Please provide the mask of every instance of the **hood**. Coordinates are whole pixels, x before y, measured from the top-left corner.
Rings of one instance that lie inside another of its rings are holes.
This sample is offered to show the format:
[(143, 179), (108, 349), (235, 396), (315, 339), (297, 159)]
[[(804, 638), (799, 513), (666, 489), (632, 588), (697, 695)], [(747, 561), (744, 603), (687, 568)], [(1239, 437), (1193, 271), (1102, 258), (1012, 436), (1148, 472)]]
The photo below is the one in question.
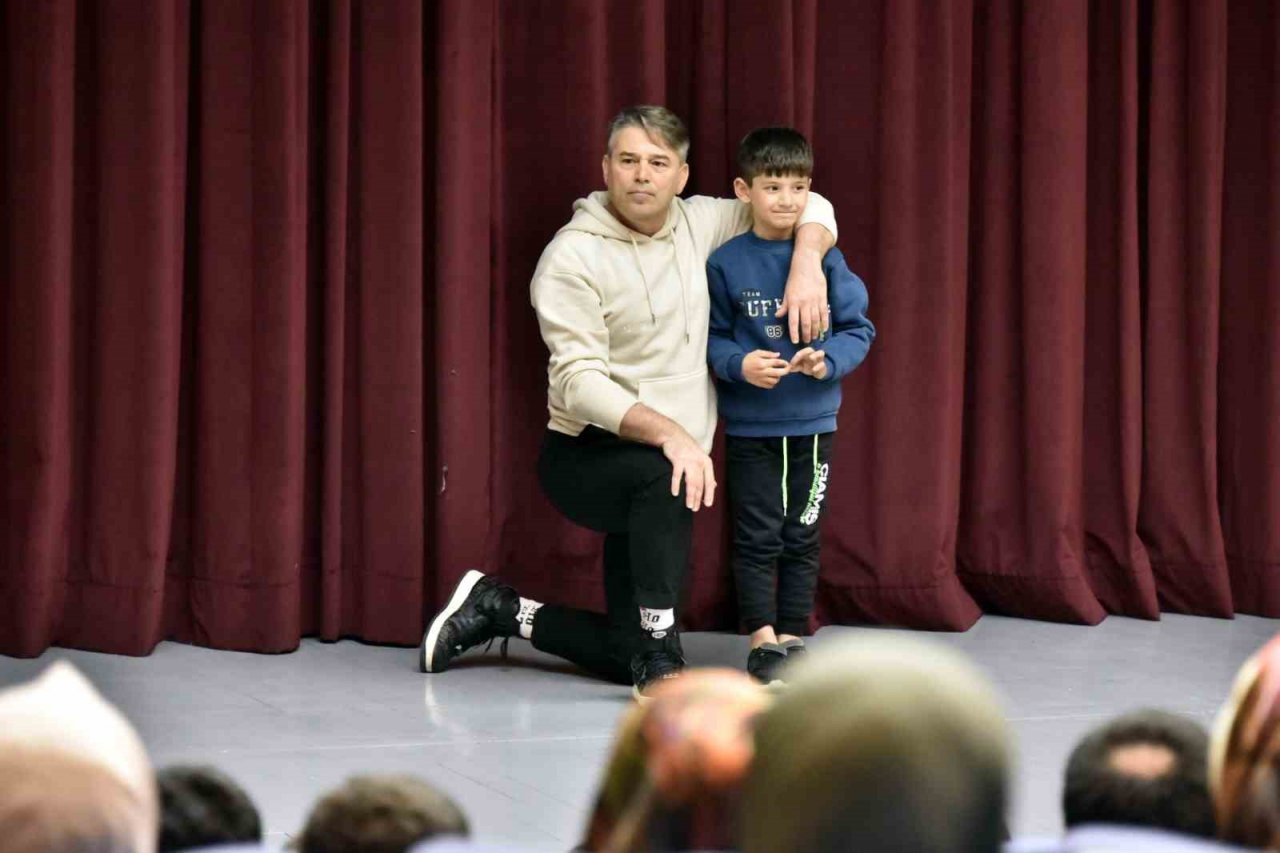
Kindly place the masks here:
[(651, 237), (632, 230), (617, 219), (608, 209), (608, 193), (603, 191), (595, 191), (585, 198), (575, 201), (573, 208), (574, 212), (570, 222), (563, 226), (558, 233), (569, 232), (583, 232), (602, 237), (628, 242), (640, 243), (671, 238), (675, 225), (678, 220), (677, 207), (678, 202), (674, 198), (668, 210), (667, 220), (663, 227)]
[(652, 285), (640, 257), (639, 245), (663, 240), (670, 246), (671, 260), (680, 282), (680, 294), (686, 344), (691, 340), (690, 314), (688, 307), (689, 276), (682, 265), (675, 233), (676, 225), (684, 216), (678, 199), (673, 199), (668, 211), (667, 219), (662, 228), (652, 236), (644, 235), (625, 226), (607, 209), (608, 193), (597, 190), (584, 199), (577, 200), (574, 205), (574, 214), (569, 223), (562, 227), (559, 232), (582, 232), (626, 243), (630, 246), (636, 269), (643, 285), (652, 323), (656, 325), (657, 317), (654, 306)]

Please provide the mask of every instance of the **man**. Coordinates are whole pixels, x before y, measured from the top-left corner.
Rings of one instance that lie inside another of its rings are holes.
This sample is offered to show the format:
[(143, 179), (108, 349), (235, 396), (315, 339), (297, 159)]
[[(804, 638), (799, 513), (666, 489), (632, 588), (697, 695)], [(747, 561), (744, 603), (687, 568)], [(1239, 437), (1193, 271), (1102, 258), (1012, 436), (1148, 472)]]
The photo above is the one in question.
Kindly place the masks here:
[(1150, 827), (1210, 838), (1215, 836), (1215, 824), (1207, 774), (1208, 736), (1204, 729), (1192, 720), (1158, 710), (1142, 710), (1122, 716), (1091, 732), (1073, 750), (1066, 769), (1063, 799), (1064, 822), (1068, 829), (1085, 824), (1114, 824)]
[[(680, 119), (661, 106), (638, 106), (621, 111), (610, 124), (602, 168), (606, 189), (576, 203), (574, 216), (545, 249), (534, 275), (530, 293), (549, 352), (548, 428), (539, 461), (539, 482), (554, 505), (574, 523), (606, 533), (604, 563), (607, 615), (543, 604), (521, 597), (509, 587), (474, 570), (463, 577), (445, 608), (432, 621), (421, 648), (420, 665), (425, 672), (442, 672), (460, 652), (496, 637), (520, 636), (611, 681), (633, 684), (638, 697), (654, 682), (676, 676), (685, 665), (674, 614), (686, 571), (694, 511), (713, 504), (717, 483), (709, 453), (715, 429), (715, 399), (706, 363), (709, 305), (705, 265), (712, 250), (750, 227), (749, 207), (733, 200), (677, 197), (688, 181), (688, 133)], [(785, 297), (777, 309), (776, 335), (815, 339), (826, 326), (826, 294), (821, 259), (834, 242), (836, 230), (831, 204), (814, 193), (796, 231), (794, 257)]]
[(1088, 733), (1071, 752), (1065, 774), (1062, 811), (1067, 832), (1062, 838), (1020, 838), (1005, 847), (1005, 853), (1078, 853), (1121, 850), (1134, 853), (1173, 853), (1203, 850), (1235, 850), (1213, 841), (1216, 827), (1208, 781), (1208, 735), (1195, 721), (1157, 710), (1143, 710), (1121, 716)]

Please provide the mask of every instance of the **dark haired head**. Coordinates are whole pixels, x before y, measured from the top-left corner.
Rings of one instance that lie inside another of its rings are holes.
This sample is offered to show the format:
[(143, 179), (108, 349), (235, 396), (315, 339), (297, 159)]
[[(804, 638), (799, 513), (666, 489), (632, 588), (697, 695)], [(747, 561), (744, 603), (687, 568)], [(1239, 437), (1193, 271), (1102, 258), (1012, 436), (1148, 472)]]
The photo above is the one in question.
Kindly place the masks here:
[(403, 775), (372, 774), (351, 777), (341, 786), (324, 795), (313, 807), (295, 848), (301, 853), (397, 853), (435, 836), (455, 835), (466, 837), (469, 833), (468, 823), (460, 808), (448, 796), (421, 779)]
[(196, 766), (173, 766), (165, 769), (156, 774), (161, 803), (161, 819), (158, 848), (160, 853), (228, 843), (262, 841), (262, 830), (260, 816), (248, 794), (232, 779), (212, 767)]
[(1211, 838), (1216, 831), (1207, 777), (1208, 738), (1206, 732), (1194, 721), (1161, 711), (1149, 710), (1126, 714), (1089, 733), (1072, 752), (1066, 769), (1063, 798), (1064, 821), (1067, 827), (1088, 823), (1104, 823), (1148, 826)]
[(739, 175), (749, 187), (756, 176), (788, 176), (811, 177), (813, 169), (813, 154), (811, 146), (802, 134), (792, 128), (782, 127), (767, 127), (754, 130), (747, 134), (740, 143), (737, 156)]

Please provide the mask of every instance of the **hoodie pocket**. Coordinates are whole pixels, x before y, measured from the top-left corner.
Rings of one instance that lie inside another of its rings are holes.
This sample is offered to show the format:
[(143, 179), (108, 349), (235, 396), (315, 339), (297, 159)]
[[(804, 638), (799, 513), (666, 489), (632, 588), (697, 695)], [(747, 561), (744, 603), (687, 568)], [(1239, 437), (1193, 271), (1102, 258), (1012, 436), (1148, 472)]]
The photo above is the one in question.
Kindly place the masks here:
[(678, 423), (697, 441), (706, 446), (710, 443), (714, 429), (715, 411), (715, 397), (707, 369), (703, 367), (697, 370), (673, 376), (639, 380), (638, 396), (641, 403)]

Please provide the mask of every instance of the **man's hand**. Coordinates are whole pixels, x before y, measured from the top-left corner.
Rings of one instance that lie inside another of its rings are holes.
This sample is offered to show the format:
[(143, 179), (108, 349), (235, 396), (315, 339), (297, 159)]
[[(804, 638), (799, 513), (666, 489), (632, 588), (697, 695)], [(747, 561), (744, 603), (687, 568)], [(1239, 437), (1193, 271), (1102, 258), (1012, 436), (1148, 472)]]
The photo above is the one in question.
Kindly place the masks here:
[(671, 493), (674, 497), (679, 494), (681, 479), (685, 484), (687, 508), (696, 513), (703, 505), (712, 507), (717, 485), (711, 459), (687, 432), (681, 430), (661, 444), (661, 450), (672, 465)]
[(809, 222), (796, 228), (791, 265), (782, 304), (776, 313), (776, 317), (788, 316), (791, 339), (793, 344), (808, 343), (820, 337), (830, 327), (829, 308), (827, 298), (827, 283), (822, 268), (822, 260), (834, 244), (834, 235), (819, 223)]
[(761, 388), (770, 389), (777, 385), (781, 378), (789, 372), (788, 362), (780, 358), (780, 353), (761, 350), (755, 350), (745, 356), (742, 362), (742, 368), (744, 379), (749, 383)]
[(702, 506), (712, 507), (717, 484), (711, 459), (694, 438), (679, 424), (637, 401), (625, 414), (619, 426), (619, 436), (660, 448), (672, 465), (671, 495), (678, 496), (682, 479), (685, 483), (687, 508), (695, 512)]
[(788, 316), (790, 336), (792, 343), (809, 342), (820, 337), (829, 327), (826, 278), (822, 270), (820, 257), (811, 253), (802, 253), (797, 246), (786, 285), (783, 301), (776, 313), (777, 317)]
[(825, 353), (821, 350), (816, 350), (811, 347), (805, 347), (795, 354), (788, 365), (789, 372), (800, 373), (818, 380), (826, 379), (827, 371)]

